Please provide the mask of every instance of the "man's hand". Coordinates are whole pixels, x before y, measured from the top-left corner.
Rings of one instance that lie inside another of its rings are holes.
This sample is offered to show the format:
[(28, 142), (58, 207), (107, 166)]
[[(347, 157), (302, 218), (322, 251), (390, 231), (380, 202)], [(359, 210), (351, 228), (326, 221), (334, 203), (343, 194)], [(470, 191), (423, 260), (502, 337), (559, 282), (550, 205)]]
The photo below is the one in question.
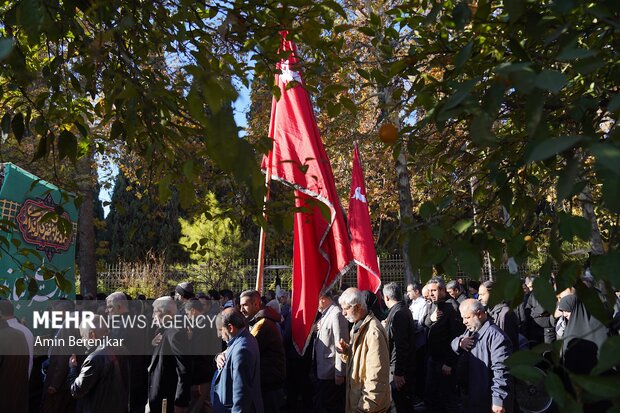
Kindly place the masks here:
[(447, 376), (451, 375), (452, 371), (452, 369), (451, 367), (444, 364), (443, 366), (442, 364), (442, 374), (446, 376)]
[(216, 357), (215, 361), (218, 369), (222, 369), (224, 367), (226, 360), (226, 356), (225, 352), (220, 352)]
[(471, 337), (464, 337), (460, 339), (459, 343), (459, 347), (464, 350), (469, 352), (474, 345), (475, 340), (473, 336)]
[(505, 413), (505, 408), (501, 406), (492, 405), (492, 412), (495, 413)]
[(50, 385), (47, 389), (47, 393), (50, 394), (54, 394), (58, 391), (57, 390), (55, 387), (51, 386)]
[(75, 354), (72, 354), (69, 359), (69, 367), (72, 368), (77, 367), (77, 359)]
[(152, 343), (152, 345), (155, 346), (159, 345), (160, 341), (161, 343), (162, 337), (163, 337), (161, 333), (159, 333), (153, 338)]
[(343, 376), (335, 376), (335, 383), (336, 385), (340, 385), (344, 384), (345, 380), (345, 377)]
[(404, 376), (400, 376), (394, 375), (393, 378), (394, 386), (395, 386), (397, 390), (401, 390), (405, 384), (406, 382)]
[(345, 340), (341, 338), (337, 344), (335, 346), (338, 353), (347, 354), (348, 354), (349, 348), (349, 344), (345, 342)]

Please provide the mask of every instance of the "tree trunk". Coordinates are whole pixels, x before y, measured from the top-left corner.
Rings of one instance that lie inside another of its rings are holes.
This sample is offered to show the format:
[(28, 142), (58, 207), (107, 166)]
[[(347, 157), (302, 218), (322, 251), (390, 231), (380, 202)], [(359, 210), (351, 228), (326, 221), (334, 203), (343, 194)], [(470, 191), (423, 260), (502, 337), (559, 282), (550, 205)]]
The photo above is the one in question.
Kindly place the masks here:
[(582, 207), (582, 216), (588, 220), (591, 224), (590, 252), (594, 255), (603, 255), (605, 251), (602, 238), (595, 214), (591, 191), (589, 185), (586, 185), (578, 197)]
[[(409, 241), (412, 231), (412, 226), (414, 221), (413, 210), (413, 202), (411, 194), (409, 173), (407, 168), (406, 145), (405, 139), (401, 136), (400, 145), (395, 146), (395, 151), (398, 151), (395, 167), (397, 178), (397, 183), (399, 207), (399, 230), (402, 242), (401, 249), (404, 265), (404, 280), (406, 285), (415, 281), (414, 266), (409, 251)], [(392, 100), (394, 84), (383, 86), (377, 86), (380, 114), (378, 119), (388, 121), (400, 129), (401, 123), (398, 105)], [(375, 5), (377, 8), (377, 15), (383, 20), (386, 18), (382, 2)], [(375, 48), (374, 53), (378, 61), (382, 61), (382, 52), (379, 48)], [(372, 12), (373, 4), (367, 0), (365, 6), (368, 12), (368, 16)]]
[(94, 206), (94, 189), (96, 181), (92, 156), (88, 155), (77, 161), (76, 167), (78, 174), (78, 189), (81, 202), (78, 214), (78, 251), (77, 264), (79, 269), (80, 279), (80, 290), (81, 295), (90, 294), (96, 295), (97, 291), (96, 257), (95, 254), (96, 243), (94, 219), (95, 215)]

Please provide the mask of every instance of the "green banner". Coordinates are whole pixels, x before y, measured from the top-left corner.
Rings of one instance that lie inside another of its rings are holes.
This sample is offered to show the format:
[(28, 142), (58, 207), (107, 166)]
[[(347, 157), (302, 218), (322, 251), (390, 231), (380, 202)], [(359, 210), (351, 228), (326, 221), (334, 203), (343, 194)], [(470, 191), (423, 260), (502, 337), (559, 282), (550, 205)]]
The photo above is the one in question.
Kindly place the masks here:
[(77, 234), (77, 212), (74, 201), (74, 196), (10, 163), (0, 163), (0, 285), (10, 300), (28, 300), (39, 302), (75, 295), (75, 242)]

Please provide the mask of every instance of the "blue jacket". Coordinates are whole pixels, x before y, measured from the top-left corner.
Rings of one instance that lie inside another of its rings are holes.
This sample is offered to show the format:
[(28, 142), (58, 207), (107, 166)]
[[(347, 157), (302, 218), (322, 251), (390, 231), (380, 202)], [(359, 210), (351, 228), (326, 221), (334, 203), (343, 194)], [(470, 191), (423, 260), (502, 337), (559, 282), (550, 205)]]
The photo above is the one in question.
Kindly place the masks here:
[(260, 355), (257, 341), (246, 328), (229, 341), (226, 353), (226, 361), (224, 367), (216, 372), (213, 380), (211, 396), (214, 413), (263, 413), (263, 407), (260, 382)]
[(466, 413), (490, 412), (492, 405), (504, 406), (506, 413), (512, 413), (514, 409), (514, 385), (513, 380), (504, 361), (512, 354), (512, 344), (507, 335), (489, 319), (488, 319), (474, 335), (475, 343), (470, 351), (464, 351), (459, 346), (460, 340), (468, 335), (468, 333), (454, 339), (451, 344), (455, 353), (462, 354), (466, 359), (466, 381), (469, 385), (468, 396), (464, 398)]

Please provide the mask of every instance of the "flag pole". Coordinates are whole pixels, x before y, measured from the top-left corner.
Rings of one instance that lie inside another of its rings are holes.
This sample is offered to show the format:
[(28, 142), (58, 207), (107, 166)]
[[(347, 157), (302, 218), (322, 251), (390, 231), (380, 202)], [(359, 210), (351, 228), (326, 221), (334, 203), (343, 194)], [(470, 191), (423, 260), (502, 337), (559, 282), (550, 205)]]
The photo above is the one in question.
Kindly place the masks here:
[[(266, 238), (266, 234), (264, 226), (261, 226), (259, 241), (258, 261), (256, 283), (255, 290), (259, 292), (262, 296), (264, 273), (264, 262)], [(264, 198), (263, 216), (266, 224), (267, 219), (266, 208), (266, 204), (270, 195), (270, 185), (272, 169), (272, 154), (270, 150), (267, 165), (265, 182), (266, 188), (266, 192)]]

